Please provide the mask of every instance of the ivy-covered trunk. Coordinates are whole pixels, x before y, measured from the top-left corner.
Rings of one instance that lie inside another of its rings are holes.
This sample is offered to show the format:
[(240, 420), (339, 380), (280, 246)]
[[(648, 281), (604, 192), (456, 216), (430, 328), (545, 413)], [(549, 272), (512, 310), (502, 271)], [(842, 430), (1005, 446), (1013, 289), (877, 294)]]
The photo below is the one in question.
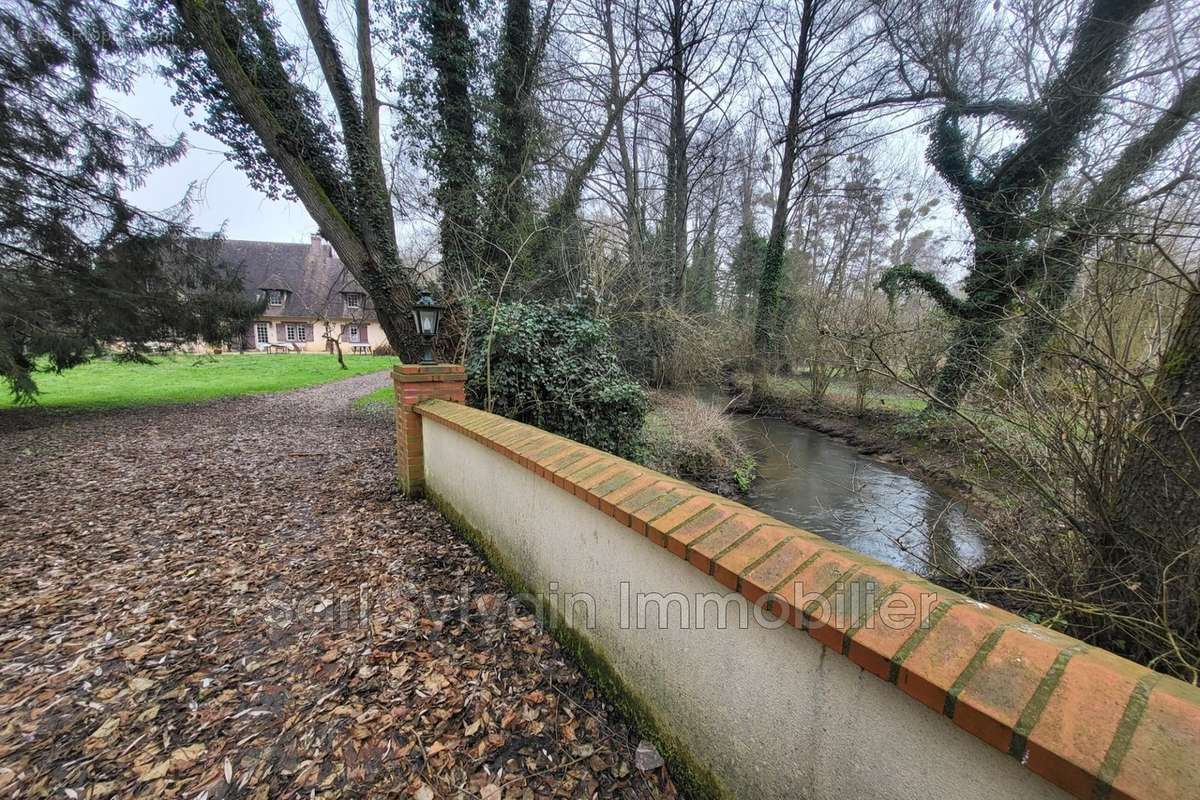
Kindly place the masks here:
[(479, 216), (475, 114), (470, 93), (470, 81), (474, 66), (474, 51), (462, 0), (425, 0), (421, 22), (430, 40), (429, 57), (436, 73), (435, 104), (440, 123), (440, 131), (434, 148), (438, 182), (435, 193), (442, 215), (440, 230), (443, 282), (453, 288), (470, 287), (475, 277)]
[(521, 245), (534, 224), (527, 185), (527, 172), (536, 122), (532, 93), (536, 82), (537, 65), (530, 0), (508, 0), (505, 4), (499, 55), (494, 74), (494, 98), (495, 114), (489, 143), (491, 171), (483, 249), (490, 284), (494, 293), (511, 265), (519, 273), (530, 260)]
[(952, 342), (947, 351), (946, 362), (938, 374), (934, 390), (934, 398), (940, 408), (953, 409), (957, 407), (970, 387), (987, 371), (989, 354), (1000, 337), (1003, 314), (994, 311), (971, 318), (959, 320), (954, 332)]
[(784, 136), (784, 145), (780, 171), (780, 179), (758, 287), (758, 301), (754, 332), (754, 371), (758, 377), (779, 366), (779, 346), (785, 322), (781, 315), (785, 244), (795, 169), (799, 151), (801, 124), (800, 116), (801, 104), (805, 89), (809, 57), (809, 45), (812, 38), (816, 7), (816, 0), (804, 0), (802, 14), (800, 36), (789, 85), (789, 111)]

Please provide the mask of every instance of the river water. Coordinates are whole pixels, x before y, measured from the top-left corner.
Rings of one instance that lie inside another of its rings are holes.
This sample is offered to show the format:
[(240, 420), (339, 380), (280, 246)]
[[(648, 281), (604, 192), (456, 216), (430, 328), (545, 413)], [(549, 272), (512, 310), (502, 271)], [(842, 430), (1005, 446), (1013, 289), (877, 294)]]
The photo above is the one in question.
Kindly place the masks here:
[[(866, 457), (832, 437), (782, 420), (739, 414), (734, 417), (739, 434), (758, 461), (758, 477), (751, 485), (745, 503), (776, 518), (903, 569), (927, 575), (959, 573), (963, 565), (978, 563), (985, 553), (980, 524), (967, 513), (962, 504), (900, 469)], [(722, 403), (710, 393), (699, 391), (695, 393), (707, 402)]]

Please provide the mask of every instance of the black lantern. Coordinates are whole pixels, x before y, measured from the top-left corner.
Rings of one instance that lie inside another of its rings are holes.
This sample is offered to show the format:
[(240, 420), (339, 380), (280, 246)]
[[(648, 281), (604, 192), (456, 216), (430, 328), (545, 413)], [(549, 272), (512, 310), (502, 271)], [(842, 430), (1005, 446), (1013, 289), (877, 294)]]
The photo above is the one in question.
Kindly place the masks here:
[(436, 304), (430, 292), (423, 290), (412, 310), (413, 319), (418, 333), (422, 336), (424, 343), (424, 353), (421, 359), (420, 364), (434, 364), (433, 351), (433, 341), (437, 334), (441, 318), (446, 308)]

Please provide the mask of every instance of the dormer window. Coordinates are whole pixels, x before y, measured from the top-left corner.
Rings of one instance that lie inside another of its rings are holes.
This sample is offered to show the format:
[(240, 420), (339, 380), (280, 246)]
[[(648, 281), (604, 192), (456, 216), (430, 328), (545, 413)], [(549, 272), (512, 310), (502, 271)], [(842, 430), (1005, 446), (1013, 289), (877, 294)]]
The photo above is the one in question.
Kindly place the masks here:
[(282, 290), (267, 290), (268, 304), (272, 306), (280, 306), (284, 305), (287, 293)]
[(346, 308), (359, 309), (362, 305), (362, 295), (359, 293), (346, 293), (345, 298)]

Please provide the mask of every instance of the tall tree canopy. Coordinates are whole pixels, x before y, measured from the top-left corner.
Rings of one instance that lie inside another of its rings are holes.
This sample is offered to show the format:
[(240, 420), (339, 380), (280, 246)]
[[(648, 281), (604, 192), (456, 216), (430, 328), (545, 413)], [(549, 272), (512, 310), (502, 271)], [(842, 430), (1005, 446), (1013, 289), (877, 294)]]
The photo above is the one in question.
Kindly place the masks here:
[[(1200, 72), (1183, 81), (1170, 105), (1159, 112), (1151, 127), (1130, 140), (1102, 174), (1091, 176), (1092, 189), (1081, 198), (1058, 199), (1054, 190), (1070, 164), (1080, 159), (1082, 139), (1096, 129), (1109, 97), (1130, 78), (1123, 72), (1141, 21), (1156, 4), (1153, 0), (1093, 0), (1079, 8), (1065, 58), (1052, 61), (1046, 79), (1021, 86), (1017, 80), (1005, 81), (1013, 64), (1036, 64), (1031, 55), (996, 52), (995, 27), (982, 4), (949, 3), (936, 15), (898, 5), (883, 15), (898, 48), (910, 53), (939, 88), (943, 103), (932, 124), (929, 160), (955, 194), (974, 240), (973, 262), (964, 283), (965, 298), (956, 297), (932, 274), (901, 265), (884, 277), (883, 287), (891, 293), (915, 288), (925, 291), (957, 321), (956, 332), (935, 390), (936, 401), (944, 407), (955, 407), (980, 375), (1002, 333), (1001, 323), (1024, 291), (1040, 286), (1046, 304), (1059, 307), (1072, 288), (1080, 251), (1119, 216), (1123, 195), (1153, 166), (1200, 109)], [(1004, 132), (990, 150), (982, 136), (969, 136), (969, 126), (980, 120), (1000, 121)], [(1036, 349), (1046, 327), (1036, 318), (1027, 341)], [(1025, 97), (1004, 94), (1023, 90)]]

